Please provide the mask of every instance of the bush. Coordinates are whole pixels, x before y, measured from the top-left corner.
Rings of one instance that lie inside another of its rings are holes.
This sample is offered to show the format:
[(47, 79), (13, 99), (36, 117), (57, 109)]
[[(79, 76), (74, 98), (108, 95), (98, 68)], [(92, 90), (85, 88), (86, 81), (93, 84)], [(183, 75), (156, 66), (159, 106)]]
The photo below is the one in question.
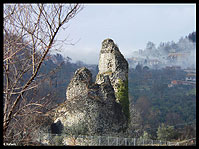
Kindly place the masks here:
[(174, 139), (175, 135), (175, 131), (173, 126), (165, 126), (162, 122), (161, 126), (159, 126), (157, 133), (158, 138), (159, 140), (168, 141), (172, 141), (170, 140)]
[(51, 145), (61, 146), (65, 145), (63, 143), (63, 139), (64, 137), (60, 135), (56, 135), (58, 136), (54, 136), (52, 139)]

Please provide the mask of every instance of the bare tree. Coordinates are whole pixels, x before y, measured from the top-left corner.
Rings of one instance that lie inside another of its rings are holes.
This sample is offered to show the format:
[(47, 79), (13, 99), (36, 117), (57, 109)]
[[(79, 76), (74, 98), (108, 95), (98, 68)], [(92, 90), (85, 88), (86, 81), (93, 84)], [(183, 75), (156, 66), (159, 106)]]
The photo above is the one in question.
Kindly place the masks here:
[(3, 106), (4, 110), (3, 117), (3, 134), (4, 142), (17, 135), (13, 129), (17, 128), (12, 126), (21, 126), (17, 129), (20, 129), (19, 134), (23, 128), (28, 128), (33, 121), (35, 121), (34, 117), (35, 118), (42, 113), (42, 108), (47, 108), (49, 105), (48, 98), (37, 100), (31, 100), (27, 98), (27, 94), (31, 92), (34, 88), (38, 87), (39, 83), (38, 82), (39, 78), (38, 74), (42, 64), (47, 57), (50, 50), (60, 49), (63, 44), (68, 44), (67, 38), (62, 40), (58, 40), (58, 33), (61, 31), (66, 29), (66, 24), (82, 10), (83, 6), (79, 4), (4, 4), (4, 13), (3, 20), (4, 18), (3, 26), (4, 24), (3, 31), (4, 40), (3, 47), (3, 77), (4, 81), (3, 92), (4, 95), (3, 100)]

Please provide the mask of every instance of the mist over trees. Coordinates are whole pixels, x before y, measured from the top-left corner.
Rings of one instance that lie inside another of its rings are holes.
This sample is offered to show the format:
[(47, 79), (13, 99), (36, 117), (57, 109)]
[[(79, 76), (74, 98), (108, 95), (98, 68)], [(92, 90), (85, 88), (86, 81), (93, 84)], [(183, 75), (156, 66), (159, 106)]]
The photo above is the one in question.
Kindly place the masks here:
[[(196, 68), (196, 32), (193, 32), (188, 35), (189, 36), (181, 37), (178, 42), (171, 41), (167, 42), (162, 42), (158, 45), (155, 45), (153, 42), (149, 41), (146, 45), (145, 49), (140, 49), (139, 51), (135, 51), (133, 54), (133, 57), (143, 58), (139, 61), (144, 65), (150, 65), (150, 63), (154, 63), (153, 66), (154, 69), (155, 63), (158, 68), (162, 68), (166, 66), (170, 66), (174, 65), (177, 66), (181, 66), (181, 68)], [(130, 61), (129, 61), (130, 63), (132, 62)]]

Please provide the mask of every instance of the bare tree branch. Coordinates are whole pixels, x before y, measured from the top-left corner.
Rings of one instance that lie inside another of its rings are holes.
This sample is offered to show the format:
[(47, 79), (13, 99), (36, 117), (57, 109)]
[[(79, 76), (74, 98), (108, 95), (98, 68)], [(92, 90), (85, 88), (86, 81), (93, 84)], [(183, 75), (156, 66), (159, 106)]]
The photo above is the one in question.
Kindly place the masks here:
[[(42, 113), (38, 108), (42, 109), (45, 105), (49, 105), (49, 102), (41, 102), (43, 99), (40, 101), (41, 103), (33, 101), (31, 102), (26, 99), (25, 95), (31, 90), (38, 87), (39, 83), (37, 77), (40, 69), (47, 55), (52, 48), (56, 45), (58, 32), (63, 28), (66, 23), (76, 16), (79, 11), (82, 10), (82, 6), (78, 4), (13, 4), (4, 4), (4, 26), (3, 30), (4, 40), (3, 48), (4, 54), (3, 61), (4, 65), (3, 66), (4, 70), (3, 74), (4, 78), (4, 90), (3, 88), (4, 96), (3, 100), (4, 108), (3, 129), (4, 139), (8, 138), (11, 130), (11, 126), (17, 121), (17, 117), (22, 115), (28, 118), (28, 115), (35, 113)], [(22, 110), (25, 113), (21, 114)], [(23, 126), (28, 127), (28, 124)], [(24, 111), (25, 108), (28, 111)]]

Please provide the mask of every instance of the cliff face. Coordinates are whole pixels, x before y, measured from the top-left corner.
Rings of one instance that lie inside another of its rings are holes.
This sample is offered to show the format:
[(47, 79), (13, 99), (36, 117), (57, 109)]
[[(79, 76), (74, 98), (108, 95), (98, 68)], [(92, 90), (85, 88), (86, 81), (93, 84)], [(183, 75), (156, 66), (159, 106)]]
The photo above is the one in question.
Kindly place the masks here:
[[(118, 48), (111, 39), (105, 39), (102, 44), (102, 48), (100, 52), (99, 69), (99, 74), (97, 75), (96, 82), (92, 82), (92, 74), (88, 69), (84, 67), (77, 70), (74, 75), (66, 91), (67, 100), (54, 110), (53, 114), (51, 114), (54, 122), (53, 126), (57, 127), (58, 132), (68, 132), (74, 134), (104, 135), (109, 134), (118, 134), (126, 130), (128, 121), (128, 117), (126, 114), (125, 108), (128, 108), (127, 104), (123, 101), (126, 101), (128, 97), (128, 63), (120, 52)], [(125, 94), (125, 96), (122, 95)]]

